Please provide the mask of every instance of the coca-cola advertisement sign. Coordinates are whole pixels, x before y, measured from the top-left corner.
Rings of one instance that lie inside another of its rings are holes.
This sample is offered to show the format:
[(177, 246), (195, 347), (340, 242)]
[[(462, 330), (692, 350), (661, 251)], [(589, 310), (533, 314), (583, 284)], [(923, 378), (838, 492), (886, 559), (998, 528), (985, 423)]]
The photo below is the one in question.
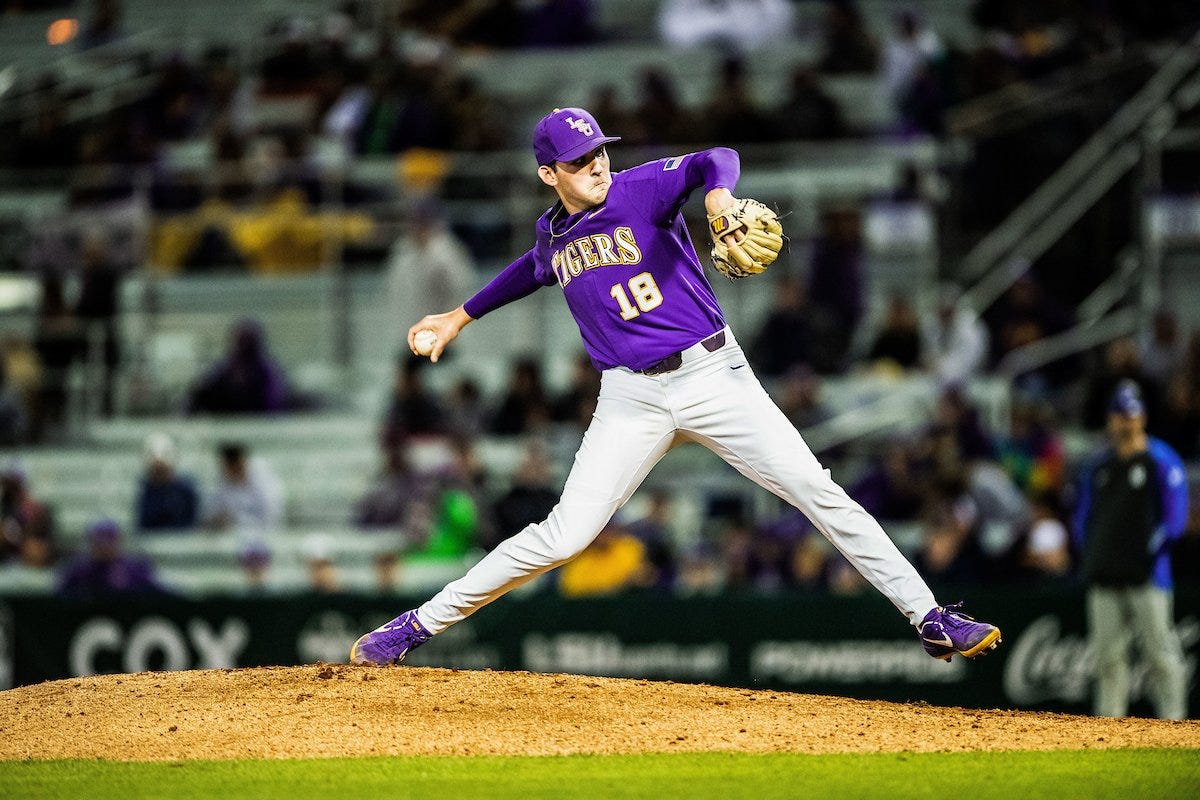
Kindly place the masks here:
[[(1038, 617), (1019, 633), (1011, 645), (1004, 669), (1003, 686), (1007, 698), (1016, 706), (1030, 706), (1053, 701), (1084, 705), (1090, 705), (1092, 679), (1095, 660), (1088, 646), (1086, 633), (1064, 631), (1060, 618), (1052, 614)], [(1177, 623), (1177, 629), (1184, 649), (1189, 687), (1195, 674), (1197, 658), (1194, 648), (1200, 640), (1200, 620), (1190, 615)], [(1131, 703), (1145, 697), (1148, 667), (1144, 658), (1136, 652), (1136, 643), (1132, 652)]]

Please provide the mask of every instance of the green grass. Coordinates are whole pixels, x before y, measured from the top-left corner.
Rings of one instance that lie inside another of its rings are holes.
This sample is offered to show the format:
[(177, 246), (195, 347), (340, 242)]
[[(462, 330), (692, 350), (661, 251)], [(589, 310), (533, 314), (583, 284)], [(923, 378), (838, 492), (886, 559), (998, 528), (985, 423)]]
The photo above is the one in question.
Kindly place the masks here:
[(649, 798), (668, 800), (679, 798), (813, 798), (905, 800), (909, 798), (1030, 800), (1043, 797), (1058, 800), (1110, 798), (1192, 798), (1200, 796), (1200, 750), (1123, 750), (936, 754), (758, 755), (717, 753), (640, 755), (636, 756), (367, 758), (318, 760), (144, 763), (98, 761), (0, 762), (0, 797), (10, 800), (21, 798), (63, 798), (95, 800), (147, 798), (240, 800), (261, 798), (366, 800), (404, 798), (519, 798)]

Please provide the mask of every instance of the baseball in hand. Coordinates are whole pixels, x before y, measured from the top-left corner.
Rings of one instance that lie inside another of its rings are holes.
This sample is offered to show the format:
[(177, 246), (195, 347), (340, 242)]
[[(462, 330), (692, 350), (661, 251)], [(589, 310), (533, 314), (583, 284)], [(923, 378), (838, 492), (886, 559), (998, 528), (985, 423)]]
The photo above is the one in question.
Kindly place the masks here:
[(414, 345), (416, 350), (419, 355), (426, 356), (430, 355), (434, 348), (438, 340), (436, 334), (431, 329), (424, 329), (417, 332), (414, 338)]

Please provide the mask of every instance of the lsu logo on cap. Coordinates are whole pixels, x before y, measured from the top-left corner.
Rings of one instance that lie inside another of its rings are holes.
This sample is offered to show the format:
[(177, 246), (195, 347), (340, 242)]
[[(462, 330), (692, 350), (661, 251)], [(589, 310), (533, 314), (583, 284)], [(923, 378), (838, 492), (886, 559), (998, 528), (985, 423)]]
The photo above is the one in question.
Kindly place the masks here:
[(586, 120), (580, 119), (576, 119), (572, 117), (567, 117), (566, 121), (570, 127), (589, 137), (593, 135), (593, 128)]

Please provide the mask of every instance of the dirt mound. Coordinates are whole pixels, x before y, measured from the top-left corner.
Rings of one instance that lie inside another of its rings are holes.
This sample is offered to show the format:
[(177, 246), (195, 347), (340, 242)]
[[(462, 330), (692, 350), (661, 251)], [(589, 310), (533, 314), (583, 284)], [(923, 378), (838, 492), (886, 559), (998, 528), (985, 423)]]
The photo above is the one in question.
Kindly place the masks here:
[(619, 679), (521, 673), (317, 665), (307, 666), (101, 676), (57, 681), (0, 693), (0, 759), (102, 758), (125, 760), (166, 760), (300, 757), (401, 754), (476, 755), (667, 752), (671, 751), (830, 752), (1156, 747), (1200, 748), (1200, 721), (1177, 723), (1138, 719), (1098, 719), (1057, 714), (933, 707), (766, 691)]

